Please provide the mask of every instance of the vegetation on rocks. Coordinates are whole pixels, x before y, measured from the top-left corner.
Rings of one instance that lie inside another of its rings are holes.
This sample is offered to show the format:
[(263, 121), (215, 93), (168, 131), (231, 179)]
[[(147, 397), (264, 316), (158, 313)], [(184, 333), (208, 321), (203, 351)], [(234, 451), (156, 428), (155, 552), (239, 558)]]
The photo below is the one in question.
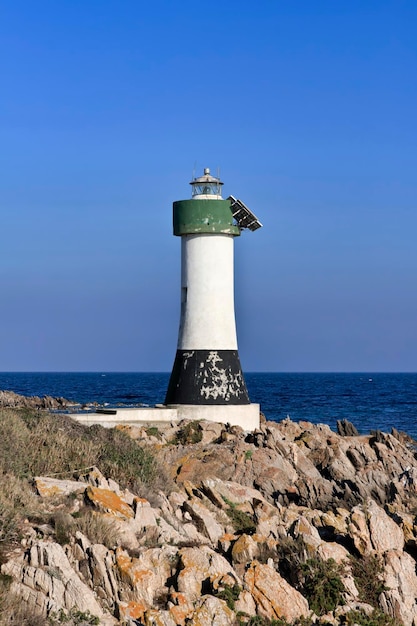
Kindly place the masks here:
[[(76, 476), (80, 477), (94, 466), (100, 466), (107, 476), (115, 480), (123, 487), (129, 488), (139, 493), (145, 487), (152, 486), (153, 481), (158, 482), (163, 474), (150, 450), (141, 447), (122, 431), (94, 426), (90, 428), (83, 427), (64, 415), (35, 411), (28, 409), (0, 409), (0, 546), (18, 539), (21, 520), (26, 517), (35, 518), (40, 515), (39, 504), (29, 482), (37, 475), (55, 476), (61, 478)], [(62, 542), (62, 523), (57, 521), (57, 531)]]
[(184, 424), (178, 431), (175, 435), (172, 441), (173, 445), (183, 444), (181, 445), (196, 444), (201, 442), (203, 434), (202, 433), (202, 429), (199, 421), (191, 421)]
[(342, 581), (342, 576), (344, 572), (342, 565), (338, 565), (332, 558), (325, 561), (315, 558), (308, 560), (302, 564), (301, 569), (303, 576), (302, 590), (309, 603), (311, 610), (319, 616), (324, 615), (334, 610), (338, 606), (344, 604), (344, 596), (345, 588)]
[(133, 488), (143, 482), (151, 482), (157, 471), (155, 460), (150, 451), (139, 446), (122, 430), (105, 428), (98, 426), (87, 428), (78, 424), (65, 415), (31, 411), (26, 409), (17, 410), (3, 409), (0, 413), (0, 468), (3, 473), (13, 475), (20, 479), (38, 475), (55, 475), (64, 476), (82, 472), (93, 466), (99, 466), (104, 473), (126, 487)]
[(360, 557), (351, 557), (350, 562), (351, 562), (352, 572), (359, 594), (360, 600), (374, 607), (378, 607), (379, 600), (380, 596), (387, 588), (383, 581), (384, 568), (380, 555), (371, 554)]
[(383, 433), (360, 437), (347, 423), (338, 435), (323, 425), (265, 422), (253, 434), (236, 427), (199, 421), (118, 429), (82, 426), (66, 416), (26, 408), (0, 409), (0, 626), (100, 625), (105, 626), (208, 626), (215, 623), (230, 626), (414, 626), (417, 622), (417, 582), (416, 567), (417, 525), (413, 508), (417, 497), (417, 462), (413, 445), (407, 438)]

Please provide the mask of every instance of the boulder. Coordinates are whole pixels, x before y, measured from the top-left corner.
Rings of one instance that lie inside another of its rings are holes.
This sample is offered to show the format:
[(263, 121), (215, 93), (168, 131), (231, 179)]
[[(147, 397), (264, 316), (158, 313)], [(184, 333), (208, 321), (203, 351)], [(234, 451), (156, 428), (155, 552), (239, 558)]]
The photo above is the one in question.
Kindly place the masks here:
[(253, 560), (257, 555), (259, 551), (257, 542), (250, 536), (246, 534), (242, 534), (233, 545), (232, 550), (232, 559), (234, 563), (239, 564), (245, 564)]
[(97, 487), (88, 486), (85, 493), (88, 501), (101, 511), (108, 513), (116, 517), (129, 518), (134, 518), (134, 513), (132, 507), (128, 504), (122, 496), (111, 490)]
[(365, 505), (354, 507), (351, 513), (348, 529), (349, 536), (353, 539), (354, 544), (359, 553), (364, 555), (376, 552), (382, 554), (386, 551), (391, 550), (402, 550), (404, 545), (404, 535), (401, 529), (385, 512), (381, 507), (377, 505), (374, 501), (370, 500)]
[(184, 511), (188, 512), (196, 525), (198, 531), (210, 539), (213, 544), (216, 544), (217, 542), (224, 533), (224, 527), (217, 522), (213, 513), (197, 499), (193, 498), (184, 502), (183, 507)]
[(87, 485), (81, 482), (72, 480), (61, 480), (48, 477), (34, 477), (34, 483), (37, 491), (40, 496), (46, 498), (57, 496), (67, 496), (74, 493), (81, 493), (85, 492)]
[(283, 618), (291, 622), (300, 617), (306, 617), (310, 614), (307, 600), (287, 582), (270, 566), (253, 561), (244, 576), (244, 581), (247, 589), (251, 594), (256, 604), (258, 614), (271, 620), (279, 618)]
[(22, 597), (29, 608), (33, 609), (34, 613), (46, 616), (63, 611), (70, 611), (75, 607), (81, 612), (88, 612), (100, 618), (111, 617), (102, 608), (92, 590), (82, 582), (77, 574), (71, 566), (63, 548), (58, 544), (50, 542), (37, 541), (25, 554), (9, 561), (3, 565), (1, 569), (2, 573), (13, 577), (13, 581), (11, 591)]
[(234, 626), (236, 623), (236, 614), (229, 608), (225, 602), (213, 596), (207, 595), (201, 597), (198, 601), (194, 612), (192, 616), (187, 622), (187, 626)]
[(414, 560), (409, 554), (396, 550), (389, 550), (384, 555), (384, 581), (386, 588), (379, 600), (384, 611), (406, 626), (415, 626), (417, 623), (417, 607), (416, 603), (417, 593), (417, 588), (416, 565)]
[(344, 437), (351, 436), (356, 436), (360, 435), (356, 427), (349, 421), (345, 419), (341, 419), (343, 420), (337, 420), (337, 431), (339, 435)]
[(179, 558), (177, 585), (178, 591), (184, 594), (192, 602), (197, 600), (201, 595), (203, 582), (210, 585), (214, 588), (219, 587), (220, 583), (232, 586), (236, 583), (240, 584), (240, 579), (227, 560), (206, 545), (199, 548), (183, 548), (178, 552)]

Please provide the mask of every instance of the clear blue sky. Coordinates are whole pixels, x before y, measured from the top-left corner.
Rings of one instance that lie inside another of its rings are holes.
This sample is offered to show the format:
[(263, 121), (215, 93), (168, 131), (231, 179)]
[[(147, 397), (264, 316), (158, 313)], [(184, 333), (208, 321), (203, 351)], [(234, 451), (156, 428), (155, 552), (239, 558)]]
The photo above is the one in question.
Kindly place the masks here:
[(180, 241), (171, 234), (172, 201), (187, 198), (194, 166), (220, 168), (225, 194), (239, 197), (258, 215), (265, 227), (255, 233), (245, 232), (236, 241), (236, 308), (240, 357), (245, 371), (417, 371), (417, 3), (413, 0), (278, 0), (203, 2), (184, 0), (0, 0), (0, 371), (170, 371), (178, 333), (180, 289)]

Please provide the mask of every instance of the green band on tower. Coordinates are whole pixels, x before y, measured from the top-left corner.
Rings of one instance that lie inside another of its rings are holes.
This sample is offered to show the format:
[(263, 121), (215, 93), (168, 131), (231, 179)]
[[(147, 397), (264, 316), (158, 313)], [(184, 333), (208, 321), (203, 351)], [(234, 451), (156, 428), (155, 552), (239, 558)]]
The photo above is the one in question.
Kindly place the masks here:
[(188, 200), (177, 201), (173, 203), (173, 223), (174, 235), (179, 236), (190, 234), (206, 233), (223, 234), (227, 234), (236, 236), (240, 235), (240, 228), (234, 222), (229, 200), (209, 199), (192, 199)]

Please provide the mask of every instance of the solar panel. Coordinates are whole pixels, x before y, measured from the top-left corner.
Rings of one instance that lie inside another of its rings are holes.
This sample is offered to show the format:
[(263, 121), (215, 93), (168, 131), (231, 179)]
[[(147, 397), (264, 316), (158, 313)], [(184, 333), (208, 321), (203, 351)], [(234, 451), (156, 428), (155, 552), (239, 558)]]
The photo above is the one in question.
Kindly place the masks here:
[(258, 219), (242, 201), (230, 195), (227, 199), (230, 201), (231, 205), (232, 215), (241, 229), (247, 228), (252, 231), (256, 230), (262, 226), (261, 222)]

